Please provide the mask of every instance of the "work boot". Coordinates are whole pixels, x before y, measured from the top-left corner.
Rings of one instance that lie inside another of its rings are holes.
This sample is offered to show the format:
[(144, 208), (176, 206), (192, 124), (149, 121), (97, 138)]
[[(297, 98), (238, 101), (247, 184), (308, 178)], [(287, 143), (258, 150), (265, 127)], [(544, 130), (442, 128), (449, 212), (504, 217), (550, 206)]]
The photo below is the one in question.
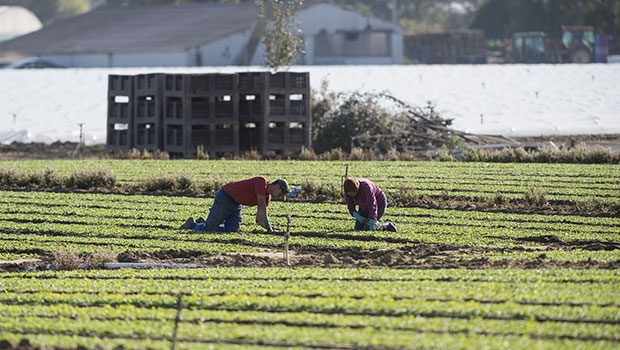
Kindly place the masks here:
[(206, 221), (206, 219), (204, 217), (200, 216), (197, 220), (196, 218), (196, 223), (205, 223)]
[(184, 230), (193, 229), (196, 223), (193, 217), (191, 217), (187, 219), (187, 220), (184, 224), (179, 227), (179, 230)]
[(397, 232), (395, 224), (391, 222), (383, 222), (385, 223), (381, 223), (377, 224), (377, 230), (380, 231), (384, 231)]

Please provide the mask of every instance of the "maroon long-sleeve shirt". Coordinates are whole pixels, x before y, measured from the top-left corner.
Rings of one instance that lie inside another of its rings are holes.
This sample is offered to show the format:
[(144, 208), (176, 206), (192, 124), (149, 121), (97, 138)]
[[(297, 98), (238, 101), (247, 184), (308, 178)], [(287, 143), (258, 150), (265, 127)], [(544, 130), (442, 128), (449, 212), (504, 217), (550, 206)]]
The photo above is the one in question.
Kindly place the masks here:
[(377, 220), (377, 209), (380, 202), (385, 199), (385, 195), (379, 187), (369, 180), (363, 179), (358, 179), (360, 186), (356, 196), (354, 197), (345, 194), (345, 199), (350, 213), (352, 216), (356, 209), (356, 205), (359, 205), (361, 211), (367, 212), (370, 220)]

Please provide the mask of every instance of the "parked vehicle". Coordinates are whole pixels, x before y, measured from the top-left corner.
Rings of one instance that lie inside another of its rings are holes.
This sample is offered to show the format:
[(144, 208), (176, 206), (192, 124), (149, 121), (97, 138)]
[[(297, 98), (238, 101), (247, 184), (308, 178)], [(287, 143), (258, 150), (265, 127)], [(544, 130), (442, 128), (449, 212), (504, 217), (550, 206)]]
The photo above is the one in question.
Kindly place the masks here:
[(27, 58), (12, 63), (4, 68), (11, 69), (31, 69), (54, 68), (66, 68), (62, 66), (51, 61), (35, 57)]
[(562, 34), (561, 38), (552, 38), (547, 33), (541, 32), (519, 32), (513, 34), (512, 49), (512, 61), (516, 63), (587, 63), (594, 62), (595, 56), (595, 40), (594, 28), (590, 26), (562, 26)]

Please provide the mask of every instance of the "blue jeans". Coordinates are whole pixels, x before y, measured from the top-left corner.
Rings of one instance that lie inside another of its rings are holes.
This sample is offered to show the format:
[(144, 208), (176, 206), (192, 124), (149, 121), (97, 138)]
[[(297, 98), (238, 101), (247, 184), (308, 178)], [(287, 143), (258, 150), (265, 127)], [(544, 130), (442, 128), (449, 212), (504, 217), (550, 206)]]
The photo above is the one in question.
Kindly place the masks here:
[[(379, 221), (384, 214), (385, 212), (386, 206), (386, 202), (385, 198), (380, 202), (378, 203), (377, 212), (377, 217), (376, 221), (379, 222)], [(360, 223), (360, 222), (356, 220), (355, 223), (355, 230), (358, 231), (366, 231), (370, 228), (368, 223)], [(369, 215), (369, 213), (361, 210), (358, 210), (359, 214), (363, 217), (367, 219)]]
[[(222, 232), (236, 232), (239, 228), (242, 219), (241, 214), (242, 205), (237, 203), (221, 188), (217, 193), (205, 223), (199, 223), (194, 226), (193, 230), (213, 231)], [(223, 222), (224, 226), (220, 226)]]

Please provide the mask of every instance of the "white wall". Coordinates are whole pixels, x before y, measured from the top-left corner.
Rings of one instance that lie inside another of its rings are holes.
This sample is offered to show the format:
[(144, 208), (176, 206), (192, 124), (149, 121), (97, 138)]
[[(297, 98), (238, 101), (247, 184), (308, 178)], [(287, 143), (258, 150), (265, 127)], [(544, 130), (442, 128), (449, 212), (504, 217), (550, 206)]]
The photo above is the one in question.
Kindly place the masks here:
[(107, 54), (69, 54), (65, 55), (46, 55), (42, 57), (48, 60), (59, 64), (66, 67), (76, 67), (80, 68), (89, 67), (108, 67), (109, 62), (109, 58)]
[(170, 67), (187, 66), (187, 52), (143, 52), (141, 53), (100, 53), (92, 54), (88, 53), (80, 54), (71, 54), (43, 55), (41, 57), (64, 66), (69, 67), (85, 68), (94, 67), (143, 67), (147, 66), (156, 67)]
[(172, 67), (185, 65), (187, 61), (187, 52), (153, 52), (149, 53), (145, 52), (143, 53), (117, 53), (112, 56), (112, 67), (143, 67), (147, 66), (158, 67)]
[[(200, 47), (201, 58), (202, 60), (202, 66), (219, 66), (232, 65), (240, 53), (243, 46), (245, 44), (246, 36), (249, 35), (248, 31), (244, 31), (207, 44)], [(189, 62), (188, 66), (195, 66), (194, 62)]]
[(232, 35), (199, 47), (191, 48), (186, 51), (170, 52), (158, 52), (124, 53), (68, 54), (46, 55), (41, 57), (66, 67), (75, 67), (79, 68), (90, 67), (142, 67), (149, 66), (156, 67), (209, 66), (221, 66), (232, 65), (234, 61), (239, 54), (244, 43), (246, 32)]
[[(298, 18), (304, 37), (306, 54), (300, 58), (300, 63), (309, 65), (320, 64), (403, 64), (403, 36), (401, 27), (388, 22), (364, 16), (355, 12), (345, 10), (337, 6), (326, 4), (320, 4), (298, 12)], [(331, 34), (338, 31), (363, 31), (369, 28), (373, 30), (387, 30), (392, 32), (390, 39), (391, 55), (383, 57), (316, 57), (315, 35), (324, 30)], [(252, 65), (258, 65), (262, 63), (265, 49), (261, 42), (252, 60)]]

